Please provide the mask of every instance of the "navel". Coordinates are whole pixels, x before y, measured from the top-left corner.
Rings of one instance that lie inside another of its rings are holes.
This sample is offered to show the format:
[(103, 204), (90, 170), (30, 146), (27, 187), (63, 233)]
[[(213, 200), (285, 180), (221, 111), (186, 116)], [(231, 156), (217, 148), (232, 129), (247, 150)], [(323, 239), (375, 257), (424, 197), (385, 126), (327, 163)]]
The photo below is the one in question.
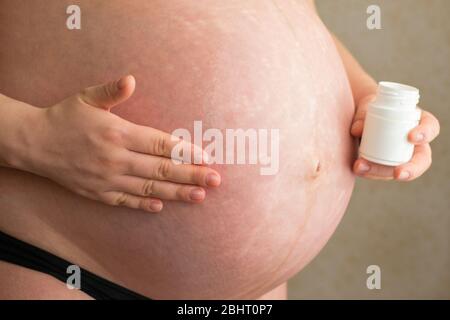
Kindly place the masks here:
[(322, 164), (320, 160), (318, 159), (317, 159), (313, 161), (313, 166), (311, 176), (314, 180), (315, 179), (322, 173)]

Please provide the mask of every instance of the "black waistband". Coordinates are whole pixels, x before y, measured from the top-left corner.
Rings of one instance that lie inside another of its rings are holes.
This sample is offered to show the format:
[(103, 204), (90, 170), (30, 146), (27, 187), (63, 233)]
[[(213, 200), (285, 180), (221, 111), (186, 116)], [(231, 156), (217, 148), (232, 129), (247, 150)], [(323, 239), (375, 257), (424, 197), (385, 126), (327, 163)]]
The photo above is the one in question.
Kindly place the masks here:
[[(0, 260), (44, 273), (50, 275), (59, 280), (65, 283), (71, 274), (67, 273), (68, 267), (74, 264), (67, 261), (39, 248), (8, 235), (0, 231)], [(95, 299), (102, 300), (144, 300), (148, 298), (98, 276), (84, 269), (80, 268), (80, 290), (84, 292)]]

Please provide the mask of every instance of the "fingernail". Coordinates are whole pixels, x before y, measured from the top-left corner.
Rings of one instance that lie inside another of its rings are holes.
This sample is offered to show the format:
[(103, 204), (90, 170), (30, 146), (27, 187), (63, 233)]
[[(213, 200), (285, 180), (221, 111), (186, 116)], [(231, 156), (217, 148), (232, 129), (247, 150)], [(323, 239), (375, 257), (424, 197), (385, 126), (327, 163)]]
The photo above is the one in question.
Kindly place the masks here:
[(157, 212), (161, 211), (163, 206), (161, 202), (159, 201), (151, 201), (150, 204), (150, 209), (153, 211), (159, 211)]
[(403, 171), (399, 174), (398, 179), (401, 180), (406, 180), (410, 177), (410, 173), (407, 171)]
[(205, 197), (205, 193), (203, 189), (199, 188), (195, 188), (191, 190), (190, 195), (190, 199), (193, 200), (203, 200)]
[(359, 162), (358, 169), (357, 167), (358, 172), (362, 173), (367, 172), (370, 170), (370, 165), (369, 165), (366, 163), (361, 162), (360, 164)]
[(425, 137), (423, 133), (417, 133), (415, 136), (415, 141), (418, 142), (423, 141)]
[(206, 184), (209, 186), (219, 186), (221, 182), (221, 181), (220, 177), (216, 174), (215, 173), (211, 173), (206, 176)]

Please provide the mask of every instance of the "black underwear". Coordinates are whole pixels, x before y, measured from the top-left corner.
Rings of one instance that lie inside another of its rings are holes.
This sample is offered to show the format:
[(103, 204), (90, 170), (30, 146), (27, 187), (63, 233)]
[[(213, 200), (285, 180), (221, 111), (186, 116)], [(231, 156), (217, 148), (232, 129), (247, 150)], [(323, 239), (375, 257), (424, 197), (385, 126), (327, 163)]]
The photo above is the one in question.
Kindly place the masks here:
[[(47, 274), (65, 283), (71, 274), (67, 274), (68, 267), (74, 264), (67, 261), (39, 248), (0, 232), (0, 260)], [(148, 298), (136, 293), (116, 284), (98, 276), (86, 270), (80, 268), (81, 272), (81, 281), (80, 290), (95, 299), (100, 300), (147, 300)]]

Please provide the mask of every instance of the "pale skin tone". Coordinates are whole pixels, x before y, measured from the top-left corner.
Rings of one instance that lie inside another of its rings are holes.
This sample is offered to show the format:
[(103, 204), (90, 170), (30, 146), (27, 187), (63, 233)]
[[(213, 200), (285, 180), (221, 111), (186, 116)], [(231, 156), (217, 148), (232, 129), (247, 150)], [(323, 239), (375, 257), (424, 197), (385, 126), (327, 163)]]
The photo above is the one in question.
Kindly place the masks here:
[[(220, 183), (220, 175), (215, 171), (205, 166), (190, 164), (177, 164), (171, 160), (171, 149), (180, 141), (170, 135), (155, 129), (136, 125), (122, 119), (109, 112), (112, 107), (125, 101), (132, 95), (135, 88), (135, 80), (131, 75), (110, 83), (85, 89), (79, 93), (49, 108), (35, 108), (4, 96), (0, 96), (0, 108), (2, 116), (0, 127), (5, 129), (1, 136), (3, 140), (0, 144), (2, 149), (0, 162), (7, 166), (31, 172), (48, 178), (83, 196), (112, 205), (117, 205), (154, 212), (161, 212), (163, 205), (162, 200), (175, 200), (196, 203), (204, 200), (207, 187), (217, 187)], [(202, 151), (192, 145), (185, 145), (192, 150), (190, 162), (194, 163), (194, 157), (202, 161), (206, 158)], [(34, 133), (29, 133), (30, 127)]]
[[(221, 182), (219, 173), (204, 165), (185, 164), (177, 165), (170, 160), (172, 147), (179, 142), (168, 134), (155, 129), (136, 125), (120, 118), (109, 112), (111, 108), (124, 102), (133, 95), (136, 83), (132, 76), (127, 76), (103, 85), (87, 88), (57, 104), (42, 110), (0, 94), (0, 165), (30, 172), (50, 179), (78, 194), (107, 204), (145, 210), (149, 212), (161, 212), (164, 201), (182, 201), (195, 204), (205, 200), (207, 188), (218, 187)], [(416, 145), (414, 155), (410, 162), (396, 167), (379, 165), (360, 158), (355, 161), (353, 169), (358, 176), (373, 179), (412, 181), (422, 175), (431, 166), (431, 150), (430, 143), (439, 133), (439, 121), (430, 113), (423, 110), (420, 124), (409, 133), (408, 139)], [(351, 85), (356, 107), (355, 117), (350, 132), (356, 138), (361, 138), (367, 106), (376, 93), (376, 82), (369, 76), (341, 43), (335, 38), (336, 45), (345, 66)], [(193, 146), (188, 146), (193, 150), (192, 154), (205, 160), (204, 152)]]
[[(148, 190), (149, 180), (177, 183), (175, 176), (166, 175), (166, 179), (149, 179), (147, 175), (150, 169), (160, 172), (169, 172), (165, 170), (158, 170), (161, 166), (146, 163), (145, 174), (135, 171), (131, 174), (124, 169), (131, 168), (135, 153), (155, 157), (160, 164), (169, 158), (158, 153), (166, 143), (154, 141), (169, 141), (158, 138), (167, 135), (156, 130), (149, 131), (147, 127), (138, 129), (146, 130), (142, 135), (138, 135), (134, 125), (115, 116), (102, 109), (113, 106), (104, 103), (104, 99), (79, 99), (79, 95), (91, 90), (85, 90), (54, 106), (48, 106), (47, 111), (40, 113), (36, 112), (37, 108), (0, 95), (0, 165), (3, 165), (45, 176), (63, 185), (70, 190), (83, 194), (95, 200), (110, 203), (104, 196), (114, 192), (114, 205), (128, 206), (122, 195), (126, 195), (127, 199), (137, 197), (142, 208), (152, 212), (149, 201), (156, 201), (157, 210), (160, 204), (182, 199), (178, 198), (165, 198), (161, 195), (142, 196), (142, 190)], [(10, 297), (71, 298), (88, 298), (79, 291), (68, 291), (63, 284), (48, 276), (26, 269), (18, 271), (21, 267), (0, 263), (1, 273), (7, 280), (13, 279), (12, 283), (4, 282), (7, 293)], [(363, 110), (363, 99), (373, 94), (375, 90), (375, 81), (367, 75), (345, 48), (337, 43), (338, 48), (346, 67), (352, 86), (354, 98), (359, 110)], [(132, 92), (131, 88), (135, 85), (133, 78), (125, 77), (126, 87), (119, 99), (112, 99), (119, 105), (125, 101), (125, 97)], [(131, 176), (140, 179), (131, 192), (117, 182), (121, 178)], [(178, 190), (182, 190), (186, 185), (193, 188), (197, 186), (207, 191), (201, 174), (196, 182), (186, 182), (178, 186)], [(284, 283), (280, 289), (274, 289), (271, 294), (262, 298), (286, 298), (286, 289)], [(147, 144), (144, 148), (147, 152), (137, 152), (130, 146), (138, 144), (143, 136)], [(116, 81), (98, 91), (112, 93)], [(210, 169), (204, 166), (182, 167), (186, 170)], [(183, 199), (183, 201), (194, 203), (198, 202)], [(83, 158), (79, 158), (81, 154), (88, 155)], [(104, 165), (109, 166), (110, 171), (105, 169)], [(96, 141), (89, 145), (86, 141)], [(137, 216), (142, 212), (135, 210)], [(91, 159), (98, 159), (97, 164)], [(127, 140), (123, 139), (124, 132)]]
[[(354, 173), (361, 177), (370, 179), (383, 180), (411, 181), (421, 176), (431, 166), (432, 158), (430, 142), (434, 140), (439, 134), (440, 129), (439, 122), (430, 112), (423, 110), (421, 119), (419, 125), (408, 134), (408, 140), (415, 145), (415, 149), (412, 159), (407, 163), (396, 167), (377, 164), (361, 158), (357, 159), (353, 166)], [(333, 35), (336, 46), (344, 64), (351, 86), (355, 103), (356, 110), (350, 132), (355, 138), (361, 138), (363, 131), (365, 115), (369, 102), (373, 100), (376, 94), (377, 84), (373, 78), (366, 72), (357, 61), (339, 40)], [(314, 7), (314, 1), (311, 2)]]

